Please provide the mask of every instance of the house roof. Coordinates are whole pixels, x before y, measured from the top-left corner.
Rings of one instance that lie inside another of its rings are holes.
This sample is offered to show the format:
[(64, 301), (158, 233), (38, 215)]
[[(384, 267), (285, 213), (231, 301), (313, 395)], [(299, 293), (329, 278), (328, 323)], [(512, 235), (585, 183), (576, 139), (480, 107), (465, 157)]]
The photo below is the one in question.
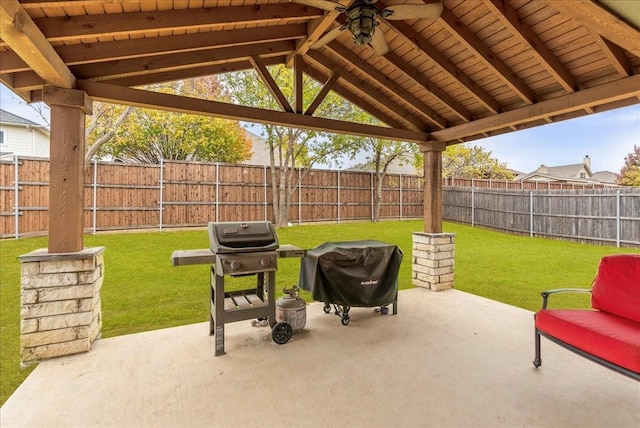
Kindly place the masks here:
[(0, 108), (0, 123), (5, 124), (17, 125), (21, 126), (42, 127), (41, 125), (22, 117), (16, 115)]
[[(640, 2), (569, 0), (443, 0), (444, 10), (438, 19), (393, 20), (380, 17), (376, 32), (381, 33), (390, 49), (382, 55), (369, 45), (356, 45), (347, 30), (322, 47), (314, 43), (328, 32), (339, 28), (345, 21), (344, 14), (311, 6), (326, 6), (327, 2), (276, 0), (106, 0), (1, 0), (0, 9), (0, 81), (27, 101), (46, 100), (53, 87), (82, 89), (94, 100), (215, 116), (257, 123), (266, 123), (418, 143), (437, 141), (450, 145), (640, 103)], [(279, 106), (277, 110), (261, 110), (134, 89), (144, 85), (253, 68), (270, 90)], [(385, 126), (358, 124), (315, 116), (316, 107), (331, 90), (378, 118)], [(266, 68), (273, 64), (291, 65), (297, 79), (304, 75), (318, 82), (322, 88), (312, 103), (302, 104), (301, 88), (286, 97)], [(374, 6), (382, 10), (387, 4), (379, 0)], [(395, 5), (416, 0), (396, 0)], [(347, 7), (350, 0), (338, 0)]]

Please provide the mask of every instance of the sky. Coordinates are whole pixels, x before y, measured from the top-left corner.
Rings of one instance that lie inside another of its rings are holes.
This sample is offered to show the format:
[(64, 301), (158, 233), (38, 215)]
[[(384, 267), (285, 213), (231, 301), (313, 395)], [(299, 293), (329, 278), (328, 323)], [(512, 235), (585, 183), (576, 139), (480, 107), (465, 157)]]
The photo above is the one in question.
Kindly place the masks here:
[[(506, 163), (508, 168), (525, 173), (532, 172), (541, 165), (555, 166), (581, 163), (586, 155), (590, 156), (592, 172), (609, 171), (618, 173), (624, 164), (624, 158), (633, 151), (634, 144), (640, 146), (640, 104), (601, 113), (589, 115), (578, 118), (474, 141), (468, 144), (480, 146), (491, 152), (492, 157)], [(0, 108), (9, 112), (41, 124), (45, 124), (32, 107), (27, 105), (9, 89), (0, 84)]]

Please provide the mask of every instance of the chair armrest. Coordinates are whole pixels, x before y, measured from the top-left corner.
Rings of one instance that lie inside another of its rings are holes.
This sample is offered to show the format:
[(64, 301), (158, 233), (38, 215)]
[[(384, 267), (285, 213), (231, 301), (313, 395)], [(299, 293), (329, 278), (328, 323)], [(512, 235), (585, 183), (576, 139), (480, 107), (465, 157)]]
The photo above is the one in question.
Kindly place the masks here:
[(582, 293), (591, 293), (591, 289), (571, 288), (563, 288), (557, 289), (548, 290), (541, 292), (541, 294), (543, 301), (542, 305), (542, 309), (546, 309), (549, 296), (553, 294), (569, 292)]

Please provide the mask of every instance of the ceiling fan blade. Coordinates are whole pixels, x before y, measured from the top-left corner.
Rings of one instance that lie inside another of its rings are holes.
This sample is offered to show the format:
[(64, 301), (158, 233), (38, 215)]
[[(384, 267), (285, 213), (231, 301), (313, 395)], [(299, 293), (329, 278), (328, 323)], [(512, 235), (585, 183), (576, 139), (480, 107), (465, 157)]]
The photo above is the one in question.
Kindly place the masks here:
[(331, 11), (335, 11), (339, 7), (344, 7), (340, 4), (329, 0), (289, 0), (289, 2), (296, 3), (313, 7), (324, 10)]
[(390, 49), (384, 37), (383, 32), (379, 30), (374, 32), (373, 36), (369, 44), (372, 45), (371, 46), (378, 55), (383, 56), (387, 54), (390, 50)]
[[(402, 20), (423, 18), (436, 19), (440, 17), (443, 7), (442, 3), (431, 3), (429, 4), (406, 4), (391, 6), (389, 6), (383, 10), (383, 16), (389, 20)], [(388, 11), (392, 14), (387, 15)]]
[(321, 48), (338, 37), (345, 28), (341, 26), (333, 29), (327, 33), (310, 46), (310, 48), (316, 50)]

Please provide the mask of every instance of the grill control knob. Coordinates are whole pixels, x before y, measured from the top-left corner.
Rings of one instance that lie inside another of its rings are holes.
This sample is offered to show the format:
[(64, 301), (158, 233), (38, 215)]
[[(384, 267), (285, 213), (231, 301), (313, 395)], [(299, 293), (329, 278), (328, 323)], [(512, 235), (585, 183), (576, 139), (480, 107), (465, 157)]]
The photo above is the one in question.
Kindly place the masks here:
[(260, 261), (260, 266), (264, 268), (267, 267), (271, 265), (271, 258), (267, 257), (263, 257)]
[(232, 262), (231, 260), (230, 266), (231, 270), (235, 270), (233, 271), (240, 269), (241, 265), (240, 261), (238, 260), (233, 260)]

